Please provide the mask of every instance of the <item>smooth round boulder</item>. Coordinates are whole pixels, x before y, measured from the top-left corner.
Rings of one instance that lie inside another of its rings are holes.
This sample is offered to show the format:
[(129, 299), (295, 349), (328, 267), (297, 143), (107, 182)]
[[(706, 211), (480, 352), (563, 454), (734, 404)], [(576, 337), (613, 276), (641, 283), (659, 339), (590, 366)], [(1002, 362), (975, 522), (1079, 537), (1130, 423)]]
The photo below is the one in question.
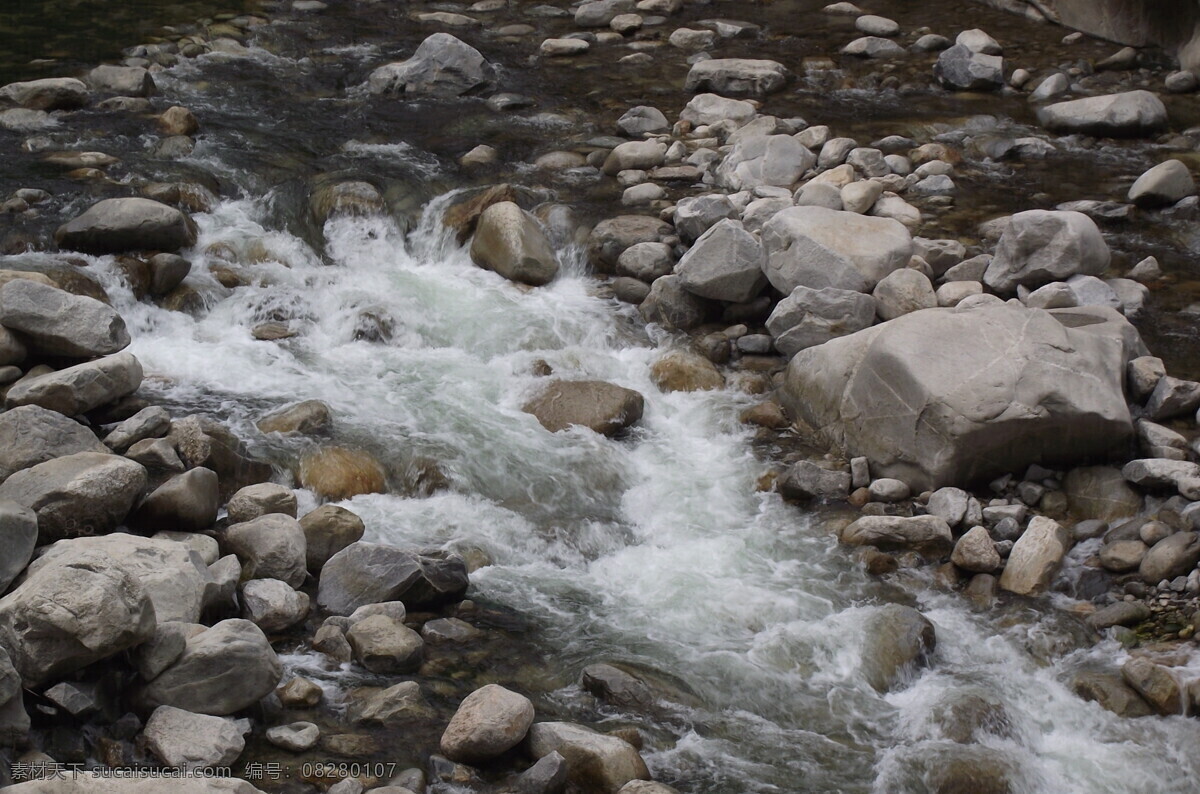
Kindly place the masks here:
[(474, 764), (489, 761), (502, 755), (517, 746), (524, 738), (533, 722), (535, 714), (533, 704), (528, 698), (498, 685), (490, 684), (475, 691), (464, 699), (455, 713), (440, 740), (440, 749), (445, 756), (456, 762)]
[(242, 562), (245, 579), (279, 579), (296, 589), (303, 584), (306, 574), (306, 553), (304, 532), (297, 520), (289, 516), (272, 512), (249, 521), (229, 526), (221, 537), (222, 544)]
[(59, 227), (54, 238), (60, 248), (95, 254), (117, 253), (134, 250), (154, 250), (172, 252), (194, 245), (197, 238), (197, 228), (190, 218), (180, 210), (150, 199), (136, 197), (107, 199), (100, 201), (78, 217)]
[(524, 405), (522, 410), (534, 416), (545, 429), (551, 432), (560, 432), (574, 426), (581, 426), (606, 436), (612, 436), (640, 420), (644, 409), (644, 398), (638, 392), (603, 381), (574, 381), (554, 380)]
[(297, 511), (297, 499), (292, 489), (273, 483), (261, 483), (243, 487), (232, 496), (225, 507), (231, 523), (240, 523), (252, 520), (263, 515), (276, 513), (295, 518)]
[(536, 286), (547, 284), (557, 276), (559, 267), (554, 250), (535, 217), (522, 209), (514, 202), (504, 201), (489, 206), (480, 215), (470, 249), (471, 258), (477, 265), (493, 271), (515, 282)]

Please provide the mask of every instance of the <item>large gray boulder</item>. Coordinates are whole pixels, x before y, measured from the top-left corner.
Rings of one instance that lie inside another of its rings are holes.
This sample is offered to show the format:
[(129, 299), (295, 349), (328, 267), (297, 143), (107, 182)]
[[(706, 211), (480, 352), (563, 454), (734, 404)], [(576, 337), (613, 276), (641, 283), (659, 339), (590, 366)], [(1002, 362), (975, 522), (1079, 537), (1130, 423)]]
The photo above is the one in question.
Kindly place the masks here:
[(245, 745), (243, 734), (233, 719), (197, 714), (169, 706), (160, 706), (154, 710), (146, 724), (143, 735), (146, 746), (165, 766), (191, 771), (217, 766), (229, 766), (239, 757)]
[(693, 65), (686, 78), (685, 90), (691, 92), (710, 92), (729, 97), (759, 97), (782, 90), (787, 83), (789, 76), (787, 69), (777, 61), (734, 58), (700, 60)]
[(530, 755), (537, 760), (556, 752), (566, 759), (571, 782), (588, 794), (612, 794), (633, 779), (649, 780), (650, 776), (643, 759), (632, 745), (618, 737), (600, 733), (580, 725), (563, 722), (544, 722), (535, 724), (529, 729), (526, 746)]
[(658, 218), (642, 215), (625, 215), (607, 219), (597, 224), (589, 235), (588, 240), (589, 259), (598, 272), (605, 273), (612, 272), (621, 254), (634, 245), (645, 242), (658, 242), (672, 233), (672, 227)]
[(264, 633), (250, 621), (230, 618), (189, 637), (182, 655), (139, 692), (140, 700), (149, 707), (168, 705), (196, 713), (223, 716), (229, 715), (255, 704), (278, 686), (282, 673), (282, 666)]
[(912, 252), (912, 241), (909, 231), (896, 220), (866, 216), (814, 206), (802, 206), (780, 211), (763, 226), (762, 238), (767, 257), (766, 274), (771, 284), (782, 293), (789, 294), (799, 285), (819, 290), (827, 287), (862, 292), (870, 291), (878, 281), (891, 272), (907, 265)]
[(1011, 293), (1019, 286), (1035, 288), (1051, 282), (1061, 281), (1078, 274), (1100, 276), (1107, 270), (1112, 255), (1094, 220), (1082, 213), (1070, 211), (1029, 210), (1013, 215), (998, 243), (995, 255), (985, 271), (984, 282), (998, 293)]
[(460, 96), (489, 86), (495, 82), (495, 69), (476, 49), (447, 33), (438, 32), (426, 38), (408, 60), (385, 65), (374, 70), (368, 78), (368, 90), (374, 94), (403, 94), (448, 97)]
[(1070, 134), (1078, 133), (1096, 136), (1117, 137), (1137, 137), (1156, 133), (1166, 128), (1168, 121), (1167, 111), (1161, 100), (1151, 92), (1143, 90), (1136, 90), (1116, 94), (1083, 98), (1054, 104), (1038, 109), (1039, 122), (1052, 131)]
[(964, 308), (924, 310), (803, 351), (790, 362), (782, 395), (787, 408), (852, 456), (868, 457), (873, 475), (897, 478), (920, 490), (970, 482), (1024, 468), (1032, 462), (1057, 465), (1106, 454), (1121, 448), (1133, 432), (1121, 380), (1137, 334), (1116, 311), (1099, 308), (1046, 311), (994, 303)]
[(89, 90), (84, 82), (74, 78), (46, 78), (25, 82), (10, 83), (0, 88), (0, 105), (11, 104), (28, 109), (44, 111), (57, 110), (70, 110), (84, 106), (89, 98)]
[(107, 449), (88, 428), (56, 412), (33, 405), (17, 407), (0, 414), (0, 483), (16, 472), (56, 458), (81, 452), (105, 453)]
[(184, 544), (173, 540), (142, 537), (124, 533), (114, 533), (108, 535), (60, 540), (43, 549), (29, 568), (30, 575), (48, 566), (71, 566), (76, 559), (89, 557), (95, 553), (103, 554), (120, 561), (123, 568), (138, 579), (152, 602), (157, 622), (182, 621), (192, 623), (199, 621), (207, 592), (213, 585), (213, 577), (199, 554)]
[(954, 90), (996, 90), (1004, 85), (1004, 62), (1002, 57), (975, 51), (962, 44), (957, 44), (940, 53), (934, 68), (934, 74), (941, 85)]
[(355, 622), (346, 633), (346, 638), (352, 650), (355, 661), (371, 672), (388, 675), (398, 675), (415, 672), (422, 664), (424, 643), (420, 635), (397, 620), (385, 614), (373, 614)]
[(38, 515), (39, 543), (43, 544), (66, 538), (108, 533), (121, 524), (146, 486), (147, 472), (140, 464), (110, 453), (80, 452), (41, 463), (13, 474), (0, 485), (0, 500), (9, 500), (30, 508)]
[(705, 298), (736, 303), (746, 302), (757, 296), (767, 284), (763, 269), (764, 260), (762, 246), (756, 237), (745, 230), (739, 221), (724, 218), (702, 234), (674, 268), (685, 290)]
[(0, 287), (0, 324), (11, 330), (21, 332), (30, 347), (41, 355), (77, 358), (90, 358), (116, 353), (128, 346), (130, 337), (123, 319), (111, 307), (92, 298), (77, 295), (27, 279), (14, 279)]
[(905, 268), (894, 271), (881, 279), (872, 292), (878, 316), (883, 320), (890, 320), (912, 312), (938, 306), (938, 299), (929, 278), (919, 271), (913, 269)]
[(362, 606), (390, 601), (400, 601), (410, 608), (438, 605), (460, 599), (468, 586), (466, 567), (461, 557), (446, 553), (419, 553), (381, 544), (356, 541), (332, 556), (322, 568), (317, 597), (317, 604), (334, 615), (349, 615)]
[(309, 611), (310, 600), (307, 594), (295, 590), (287, 583), (274, 579), (255, 579), (244, 583), (241, 596), (242, 617), (254, 623), (267, 632), (275, 632), (282, 631), (304, 620)]
[(738, 217), (738, 212), (728, 197), (722, 194), (708, 194), (681, 199), (676, 205), (673, 221), (680, 237), (688, 242), (694, 241), (710, 228), (723, 219)]
[(1173, 204), (1196, 192), (1195, 182), (1187, 165), (1180, 160), (1169, 159), (1145, 171), (1132, 185), (1127, 195), (1128, 200), (1141, 207), (1157, 207)]
[(603, 381), (575, 381), (555, 380), (548, 384), (534, 397), (524, 405), (522, 410), (533, 415), (549, 432), (559, 432), (574, 426), (585, 427), (603, 435), (612, 436), (640, 420), (644, 409), (644, 397), (638, 392)]
[(839, 531), (839, 540), (845, 544), (858, 546), (867, 545), (886, 550), (914, 550), (936, 556), (949, 552), (953, 545), (953, 538), (949, 525), (941, 518), (931, 515), (907, 517), (882, 515), (878, 516), (862, 516)]
[(754, 119), (757, 114), (755, 105), (747, 101), (722, 97), (712, 93), (703, 93), (692, 98), (680, 114), (680, 119), (691, 123), (697, 126), (714, 124), (727, 119), (739, 127)]
[(37, 515), (30, 509), (12, 501), (0, 501), (0, 546), (4, 551), (0, 558), (0, 593), (4, 592), (8, 587), (25, 568), (32, 556), (38, 537)]
[(669, 330), (687, 331), (702, 325), (713, 312), (712, 302), (685, 289), (682, 277), (675, 275), (667, 275), (656, 279), (639, 307), (639, 312), (646, 323), (657, 323)]
[(817, 290), (799, 285), (785, 298), (778, 303), (767, 320), (767, 327), (773, 337), (776, 349), (785, 355), (792, 356), (804, 349), (822, 344), (832, 339), (869, 328), (875, 320), (876, 305), (873, 297), (861, 292), (830, 287)]
[(1200, 532), (1178, 532), (1167, 537), (1151, 547), (1139, 565), (1139, 574), (1146, 583), (1156, 585), (1163, 580), (1171, 580), (1178, 576), (1186, 576), (1200, 561)]
[(150, 72), (142, 66), (120, 66), (108, 64), (103, 64), (92, 69), (87, 76), (87, 83), (97, 92), (130, 97), (149, 97), (155, 93), (156, 87)]
[(732, 191), (746, 190), (764, 186), (792, 188), (808, 170), (816, 164), (816, 156), (791, 135), (756, 135), (739, 140), (717, 168), (716, 177), (718, 184)]
[(97, 549), (80, 549), (68, 559), (40, 566), (28, 574), (21, 583), (0, 601), (0, 645), (6, 648), (26, 687), (33, 687), (129, 649), (151, 638), (156, 626), (155, 610), (149, 594), (137, 576), (125, 567), (121, 560)]
[(98, 202), (81, 215), (58, 228), (54, 238), (60, 248), (95, 254), (118, 253), (133, 250), (154, 250), (172, 252), (196, 244), (197, 228), (190, 218), (180, 210), (150, 199), (134, 197), (107, 199)]
[(361, 540), (365, 531), (365, 525), (361, 518), (350, 511), (339, 506), (326, 504), (317, 508), (299, 519), (305, 535), (307, 565), (310, 571), (319, 571), (332, 556), (352, 543)]
[(479, 217), (470, 248), (471, 259), (478, 265), (493, 271), (513, 281), (536, 286), (544, 285), (554, 279), (558, 272), (558, 264), (554, 250), (535, 218), (515, 203), (506, 201), (493, 204), (485, 209)]
[(77, 365), (20, 381), (9, 389), (5, 399), (6, 407), (11, 408), (27, 405), (35, 405), (68, 416), (78, 415), (113, 402), (136, 391), (142, 383), (143, 371), (139, 361), (130, 353), (122, 352), (115, 355)]
[(495, 684), (489, 684), (473, 692), (464, 699), (451, 719), (440, 740), (440, 749), (447, 758), (462, 763), (476, 763), (488, 761), (501, 755), (515, 747), (523, 740), (533, 722), (535, 714), (532, 702), (522, 695)]
[(198, 467), (172, 477), (149, 494), (131, 517), (131, 525), (151, 531), (164, 530), (190, 532), (197, 532), (211, 527), (216, 522), (220, 501), (220, 492), (218, 478), (215, 472), (206, 468)]

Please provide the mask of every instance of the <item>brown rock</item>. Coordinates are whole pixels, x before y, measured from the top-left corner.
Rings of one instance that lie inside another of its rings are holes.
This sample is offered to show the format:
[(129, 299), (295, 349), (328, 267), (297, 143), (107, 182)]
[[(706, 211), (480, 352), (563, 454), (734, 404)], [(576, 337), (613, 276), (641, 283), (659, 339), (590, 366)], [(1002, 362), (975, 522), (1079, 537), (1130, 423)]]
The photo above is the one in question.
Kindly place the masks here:
[(651, 368), (651, 379), (663, 392), (685, 391), (716, 390), (724, 387), (725, 379), (711, 361), (695, 354), (683, 351), (672, 351), (655, 362)]
[(340, 447), (323, 447), (307, 454), (302, 458), (299, 468), (299, 478), (302, 485), (314, 491), (321, 498), (333, 501), (341, 501), (360, 494), (386, 492), (386, 475), (383, 468), (375, 458), (364, 451)]
[(552, 382), (537, 396), (525, 404), (522, 410), (535, 416), (549, 432), (559, 432), (577, 424), (604, 435), (612, 436), (641, 419), (644, 408), (644, 398), (638, 392), (602, 381), (571, 381), (557, 380)]

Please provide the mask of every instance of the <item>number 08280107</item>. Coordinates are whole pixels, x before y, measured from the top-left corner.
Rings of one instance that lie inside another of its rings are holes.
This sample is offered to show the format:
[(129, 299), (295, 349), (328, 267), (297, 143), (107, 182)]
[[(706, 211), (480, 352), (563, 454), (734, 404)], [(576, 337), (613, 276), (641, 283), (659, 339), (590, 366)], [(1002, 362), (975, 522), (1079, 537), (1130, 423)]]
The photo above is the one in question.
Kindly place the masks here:
[(316, 762), (302, 764), (301, 774), (305, 778), (334, 778), (357, 777), (371, 777), (383, 779), (389, 779), (397, 773), (399, 764), (383, 762), (347, 762), (337, 763)]

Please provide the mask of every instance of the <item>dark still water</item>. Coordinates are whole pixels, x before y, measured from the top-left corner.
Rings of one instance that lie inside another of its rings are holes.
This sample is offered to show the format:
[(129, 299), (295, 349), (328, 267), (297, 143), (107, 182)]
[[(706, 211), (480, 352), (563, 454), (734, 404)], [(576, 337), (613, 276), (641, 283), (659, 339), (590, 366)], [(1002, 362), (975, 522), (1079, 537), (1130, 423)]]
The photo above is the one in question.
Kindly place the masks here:
[(163, 36), (162, 26), (192, 24), (202, 19), (215, 19), (218, 15), (243, 13), (258, 4), (252, 0), (70, 0), (0, 0), (0, 84), (17, 80), (66, 75), (102, 61), (116, 59), (123, 48), (146, 41), (148, 37)]

